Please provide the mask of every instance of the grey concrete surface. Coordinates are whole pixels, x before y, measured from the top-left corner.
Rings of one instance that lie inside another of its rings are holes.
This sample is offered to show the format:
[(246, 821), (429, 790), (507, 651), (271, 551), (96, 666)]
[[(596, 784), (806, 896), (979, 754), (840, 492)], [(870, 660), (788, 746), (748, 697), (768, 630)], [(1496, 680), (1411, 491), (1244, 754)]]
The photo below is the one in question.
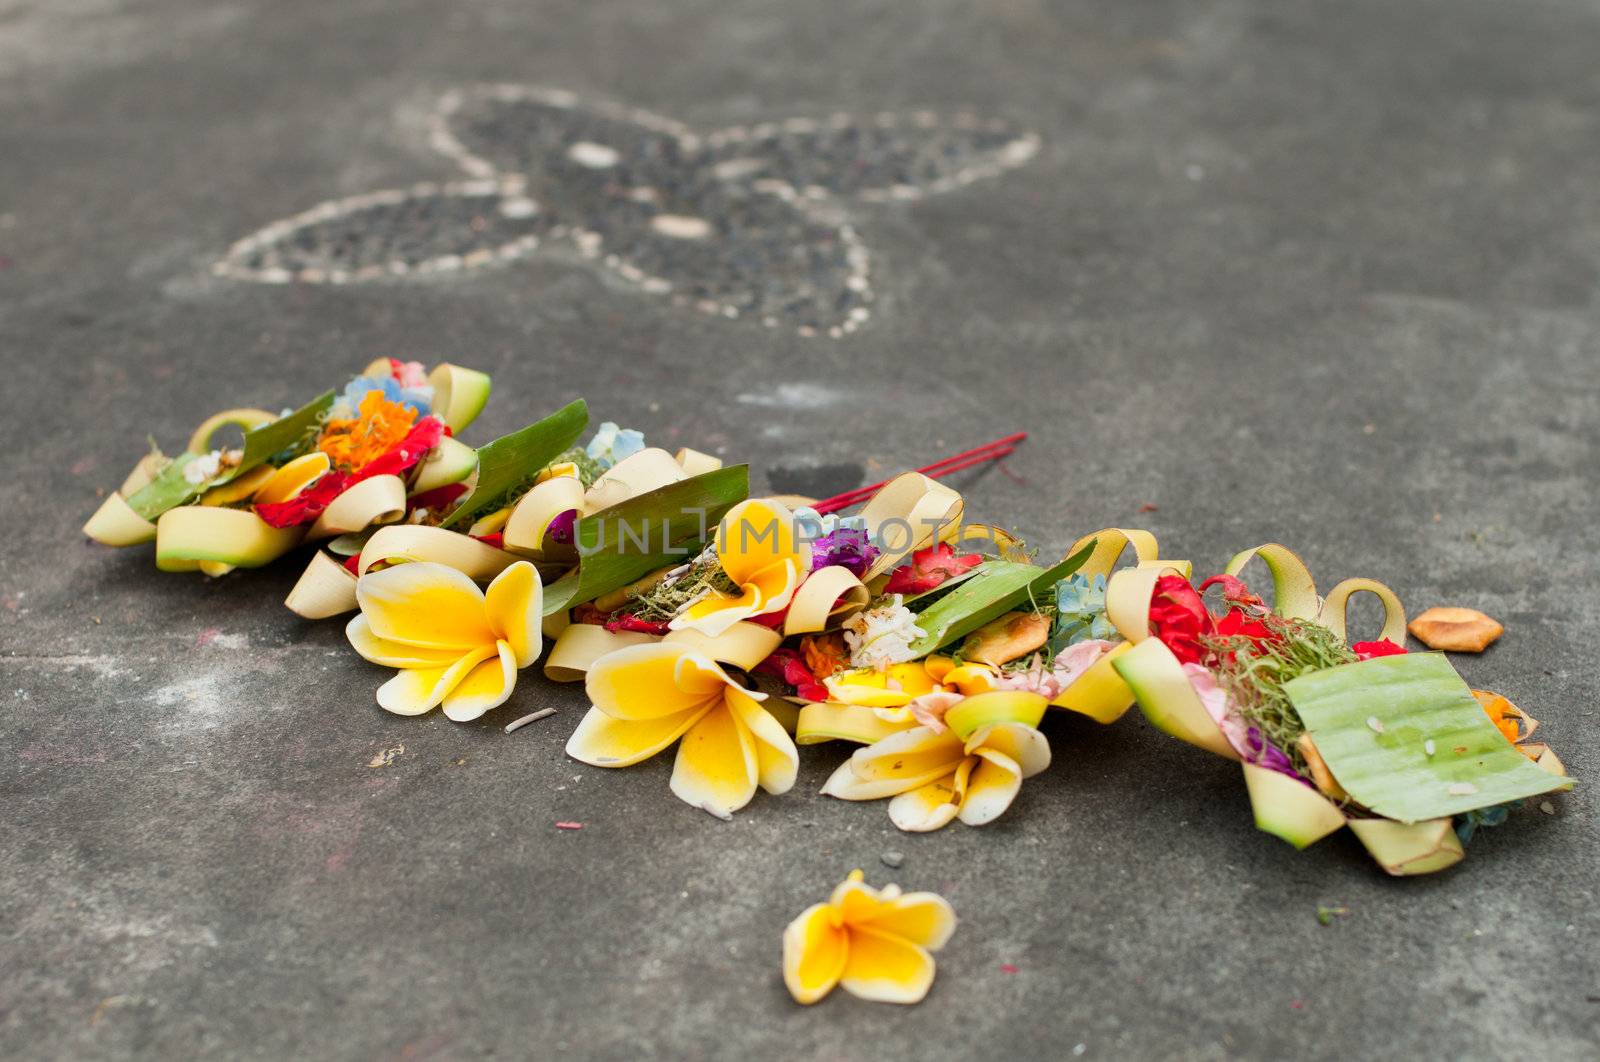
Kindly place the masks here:
[[(1600, 1037), (1595, 829), (1600, 361), (1600, 4), (1570, 2), (816, 3), (209, 0), (0, 1), (0, 323), (6, 504), (0, 508), (0, 1053), (7, 1057), (618, 1058), (1595, 1058)], [(477, 725), (385, 716), (371, 700), (382, 673), (349, 653), (337, 624), (301, 623), (279, 605), (298, 565), (217, 580), (157, 574), (148, 553), (87, 545), (76, 529), (152, 435), (174, 447), (215, 407), (290, 404), (381, 354), (482, 365), (497, 394), (469, 439), (486, 439), (582, 393), (601, 416), (752, 463), (758, 488), (837, 464), (872, 479), (1018, 428), (1034, 434), (1006, 469), (964, 480), (971, 514), (1013, 524), (1049, 551), (1098, 526), (1145, 524), (1202, 568), (1267, 539), (1293, 543), (1327, 582), (1362, 573), (1391, 583), (1411, 606), (1477, 605), (1506, 622), (1503, 641), (1460, 669), (1538, 715), (1580, 787), (1475, 839), (1464, 865), (1427, 880), (1388, 880), (1345, 835), (1300, 854), (1254, 830), (1235, 769), (1129, 718), (1114, 727), (1053, 720), (1054, 765), (995, 826), (900, 836), (879, 805), (843, 805), (814, 793), (844, 750), (807, 749), (797, 790), (720, 823), (668, 797), (669, 761), (605, 773), (562, 756), (583, 696), (526, 672), (512, 704)], [(667, 114), (702, 128), (797, 115), (970, 107), (1040, 133), (1039, 157), (1007, 176), (925, 201), (852, 210), (880, 295), (870, 324), (837, 343), (681, 311), (571, 261), (543, 260), (472, 277), (345, 288), (256, 285), (212, 278), (208, 267), (232, 240), (326, 198), (457, 175), (426, 143), (429, 109), (450, 87), (488, 81), (546, 84)], [(809, 1010), (790, 1003), (778, 973), (784, 923), (857, 865), (872, 879), (943, 891), (963, 918), (929, 1000), (906, 1010), (835, 997)], [(545, 704), (559, 714), (508, 737), (499, 724)], [(1349, 915), (1319, 926), (1317, 905), (1345, 905)], [(389, 768), (368, 767), (375, 752), (404, 744)]]

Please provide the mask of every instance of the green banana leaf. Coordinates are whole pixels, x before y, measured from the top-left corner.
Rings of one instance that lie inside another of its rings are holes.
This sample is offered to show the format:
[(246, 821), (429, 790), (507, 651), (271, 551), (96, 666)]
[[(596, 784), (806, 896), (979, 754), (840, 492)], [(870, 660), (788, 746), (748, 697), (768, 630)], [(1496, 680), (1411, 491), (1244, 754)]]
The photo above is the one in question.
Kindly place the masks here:
[(484, 513), (501, 507), (514, 489), (530, 481), (531, 477), (574, 444), (587, 425), (588, 413), (585, 401), (580, 398), (545, 418), (517, 431), (494, 440), (478, 449), (478, 470), (473, 488), (441, 525), (447, 528), (466, 522)]
[(1403, 823), (1416, 823), (1513, 801), (1571, 786), (1571, 780), (1538, 768), (1498, 731), (1448, 660), (1441, 653), (1418, 653), (1369, 659), (1306, 675), (1286, 683), (1284, 688), (1330, 771), (1355, 801), (1381, 815)]
[(927, 633), (910, 645), (909, 650), (920, 658), (954, 641), (1030, 599), (1053, 602), (1051, 587), (1078, 569), (1091, 556), (1094, 546), (1092, 541), (1077, 552), (1048, 569), (1025, 563), (991, 560), (974, 567), (973, 576), (918, 614), (917, 626)]
[(748, 466), (736, 464), (658, 488), (576, 521), (573, 538), (580, 558), (577, 566), (544, 589), (544, 612), (546, 616), (620, 588), (664, 566), (685, 562), (699, 551), (699, 543), (733, 506), (748, 496)]
[(225, 475), (197, 485), (184, 478), (184, 470), (189, 461), (200, 455), (185, 453), (175, 458), (149, 483), (127, 499), (129, 507), (146, 520), (153, 521), (168, 510), (191, 501), (210, 488), (223, 484), (268, 461), (276, 455), (300, 442), (321, 419), (334, 400), (334, 391), (329, 391), (294, 412), (244, 433), (243, 455), (240, 464)]

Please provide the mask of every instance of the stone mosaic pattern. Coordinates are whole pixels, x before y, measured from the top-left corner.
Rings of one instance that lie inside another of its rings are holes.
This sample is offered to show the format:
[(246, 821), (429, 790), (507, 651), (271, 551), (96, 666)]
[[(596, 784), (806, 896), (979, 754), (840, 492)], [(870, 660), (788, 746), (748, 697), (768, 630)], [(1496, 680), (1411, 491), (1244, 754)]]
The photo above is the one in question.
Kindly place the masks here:
[(802, 335), (844, 336), (869, 320), (873, 298), (867, 249), (848, 219), (853, 204), (915, 199), (965, 186), (1027, 162), (1039, 147), (1036, 136), (967, 113), (946, 117), (926, 112), (794, 119), (700, 134), (672, 120), (635, 109), (581, 101), (570, 93), (517, 86), (494, 86), (447, 94), (435, 115), (432, 146), (458, 163), (472, 179), (334, 200), (273, 224), (236, 243), (213, 268), (218, 275), (257, 282), (348, 283), (481, 268), (525, 258), (543, 247), (576, 252), (646, 291), (708, 314), (794, 328)]

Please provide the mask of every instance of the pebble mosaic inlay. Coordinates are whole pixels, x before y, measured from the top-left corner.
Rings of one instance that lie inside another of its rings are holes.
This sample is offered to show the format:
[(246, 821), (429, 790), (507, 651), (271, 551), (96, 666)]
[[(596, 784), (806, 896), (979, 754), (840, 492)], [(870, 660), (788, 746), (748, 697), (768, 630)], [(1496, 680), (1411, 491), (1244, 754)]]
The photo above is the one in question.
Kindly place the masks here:
[(847, 218), (848, 204), (915, 199), (957, 188), (1023, 164), (1037, 152), (1038, 138), (1003, 123), (963, 113), (945, 117), (928, 112), (792, 120), (697, 133), (675, 121), (635, 109), (584, 101), (567, 92), (516, 86), (494, 86), (449, 93), (435, 114), (431, 144), (466, 170), (472, 180), (365, 194), (326, 203), (268, 226), (234, 244), (213, 268), (219, 276), (267, 283), (346, 283), (475, 269), (524, 258), (541, 247), (571, 249), (644, 290), (705, 313), (795, 328), (801, 335), (843, 336), (867, 321), (873, 299), (867, 249)]

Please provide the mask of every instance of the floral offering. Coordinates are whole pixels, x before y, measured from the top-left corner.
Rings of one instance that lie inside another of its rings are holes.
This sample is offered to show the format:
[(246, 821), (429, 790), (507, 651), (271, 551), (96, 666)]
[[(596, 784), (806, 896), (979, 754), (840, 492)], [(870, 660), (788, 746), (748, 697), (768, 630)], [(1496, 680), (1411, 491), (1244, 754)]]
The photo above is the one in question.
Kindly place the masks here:
[[(171, 458), (152, 451), (84, 527), (85, 534), (101, 543), (120, 546), (155, 541), (158, 567), (170, 571), (200, 570), (209, 575), (267, 564), (307, 539), (333, 538), (404, 518), (410, 494), (436, 489), (471, 474), (474, 452), (451, 437), (474, 420), (487, 400), (490, 384), (484, 374), (445, 363), (427, 373), (419, 363), (386, 358), (375, 361), (338, 394), (328, 393), (301, 408), (278, 416), (258, 409), (233, 409), (214, 415), (199, 426), (182, 454)], [(218, 446), (218, 434), (230, 426), (244, 432), (241, 447)]]
[[(1408, 653), (1404, 608), (1385, 585), (1353, 578), (1321, 598), (1301, 560), (1279, 544), (1246, 551), (1196, 587), (1189, 562), (1164, 559), (1149, 531), (1108, 528), (1080, 538), (1058, 561), (1043, 562), (1011, 533), (965, 520), (965, 500), (938, 477), (1011, 452), (1020, 435), (834, 498), (750, 497), (748, 470), (685, 447), (672, 454), (610, 420), (591, 430), (583, 399), (474, 450), (453, 437), (482, 407), (489, 381), (471, 370), (381, 359), (341, 389), (283, 416), (235, 409), (208, 419), (178, 458), (150, 454), (88, 524), (94, 538), (123, 545), (155, 538), (160, 567), (218, 573), (271, 560), (305, 540), (324, 542), (286, 603), (308, 619), (352, 613), (345, 634), (359, 656), (396, 672), (376, 690), (385, 711), (471, 722), (513, 699), (520, 672), (540, 661), (547, 680), (583, 683), (591, 705), (565, 746), (568, 756), (595, 767), (626, 768), (673, 749), (672, 795), (721, 819), (795, 786), (801, 747), (846, 741), (820, 792), (841, 802), (885, 801), (890, 822), (908, 833), (987, 824), (1025, 811), (1024, 783), (1055, 763), (1046, 723), (1054, 708), (1112, 724), (1136, 703), (1160, 729), (1241, 765), (1258, 826), (1302, 848), (1347, 825), (1385, 869), (1400, 876), (1432, 872), (1459, 861), (1475, 829), (1500, 824), (1520, 801), (1571, 786), (1553, 750), (1529, 740), (1538, 724), (1501, 695), (1469, 688), (1440, 653)], [(866, 897), (894, 905), (854, 880), (792, 927), (790, 989), (809, 1002), (837, 983), (872, 998), (918, 998), (927, 990), (913, 938), (895, 975), (854, 972), (858, 956), (884, 952)], [(1418, 637), (1482, 649), (1501, 629), (1482, 614), (1440, 609)], [(1347, 639), (1344, 612), (1360, 592), (1382, 601), (1386, 620), (1377, 639)], [(1240, 575), (1258, 557), (1273, 577), (1270, 606)], [(229, 424), (244, 430), (242, 447), (219, 447), (214, 437)]]
[[(1405, 612), (1390, 588), (1368, 579), (1346, 580), (1321, 599), (1303, 562), (1284, 546), (1271, 544), (1236, 555), (1225, 572), (1194, 586), (1179, 572), (1152, 570), (1118, 573), (1106, 591), (1107, 613), (1134, 647), (1113, 665), (1133, 690), (1144, 713), (1167, 733), (1241, 763), (1258, 827), (1302, 848), (1348, 825), (1376, 860), (1392, 875), (1432, 873), (1464, 858), (1464, 844), (1480, 824), (1497, 824), (1521, 801), (1572, 785), (1554, 751), (1528, 740), (1537, 724), (1500, 695), (1470, 689), (1441, 653), (1407, 653)], [(1379, 639), (1351, 642), (1345, 636), (1345, 613), (1352, 595), (1363, 592), (1377, 596), (1387, 613)], [(1237, 576), (1254, 557), (1261, 557), (1273, 578), (1276, 604), (1269, 606)], [(1221, 612), (1210, 611), (1201, 595), (1214, 586), (1220, 594)]]

